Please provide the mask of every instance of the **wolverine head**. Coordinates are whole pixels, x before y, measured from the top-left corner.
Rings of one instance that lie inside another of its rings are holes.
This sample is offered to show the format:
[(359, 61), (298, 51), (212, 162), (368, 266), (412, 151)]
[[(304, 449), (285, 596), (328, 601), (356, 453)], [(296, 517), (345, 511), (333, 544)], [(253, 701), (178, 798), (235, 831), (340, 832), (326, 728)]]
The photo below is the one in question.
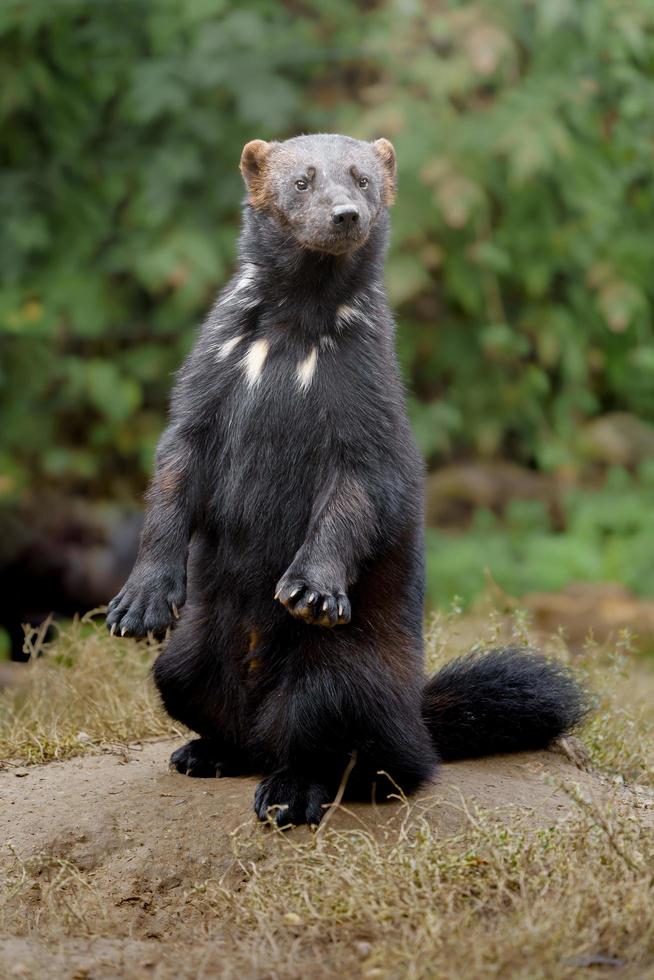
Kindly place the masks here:
[(243, 149), (240, 167), (248, 192), (250, 206), (273, 217), (306, 249), (335, 255), (343, 255), (354, 251), (364, 244), (380, 214), (393, 202), (396, 188), (396, 159), (392, 144), (384, 138), (370, 143), (339, 135), (322, 134), (296, 137), (283, 142), (250, 141)]

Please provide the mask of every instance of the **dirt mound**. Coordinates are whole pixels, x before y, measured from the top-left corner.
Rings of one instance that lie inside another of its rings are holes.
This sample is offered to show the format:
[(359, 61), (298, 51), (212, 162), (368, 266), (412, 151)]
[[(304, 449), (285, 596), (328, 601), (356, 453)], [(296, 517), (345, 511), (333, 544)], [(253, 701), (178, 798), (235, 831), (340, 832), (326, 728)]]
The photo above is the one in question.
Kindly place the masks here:
[[(62, 939), (13, 938), (9, 928), (0, 939), (0, 975), (29, 977), (202, 976), (197, 942), (187, 947), (189, 922), (185, 910), (188, 893), (209, 878), (223, 882), (240, 873), (234, 852), (233, 831), (253, 829), (252, 798), (256, 782), (252, 779), (197, 780), (171, 773), (166, 766), (169, 755), (178, 742), (164, 740), (132, 747), (123, 754), (91, 756), (29, 768), (8, 768), (0, 773), (0, 839), (6, 843), (0, 862), (0, 870), (16, 875), (17, 865), (28, 869), (32, 878), (77, 875), (89, 890), (88, 904), (80, 920), (79, 937)], [(568, 788), (573, 785), (586, 800), (629, 806), (633, 794), (577, 767), (566, 755), (542, 752), (451, 764), (443, 767), (439, 780), (420, 795), (410, 810), (400, 801), (382, 806), (350, 805), (329, 815), (331, 828), (365, 828), (374, 834), (400, 821), (426, 819), (439, 835), (452, 836), (476, 818), (476, 810), (490, 811), (513, 829), (546, 828), (568, 817), (575, 807)], [(271, 831), (264, 844), (272, 861), (280, 838)], [(291, 832), (293, 840), (307, 840), (311, 832), (304, 827)], [(47, 891), (41, 884), (35, 891), (32, 905), (42, 902)], [(69, 916), (78, 914), (72, 905)], [(222, 944), (229, 949), (228, 935)]]
[[(179, 741), (161, 740), (131, 747), (126, 753), (89, 756), (37, 766), (4, 770), (0, 775), (0, 836), (23, 859), (42, 852), (68, 858), (84, 869), (96, 868), (108, 859), (121, 866), (116, 880), (123, 885), (122, 866), (158, 868), (163, 878), (173, 869), (180, 875), (180, 858), (202, 871), (211, 862), (214, 872), (231, 859), (229, 833), (254, 818), (251, 810), (256, 779), (190, 779), (168, 770), (168, 757)], [(495, 811), (512, 819), (544, 827), (566, 815), (574, 805), (560, 784), (574, 782), (591, 798), (605, 797), (609, 789), (597, 776), (583, 771), (562, 753), (536, 752), (443, 765), (437, 781), (416, 797), (416, 810), (427, 813), (429, 821), (445, 834), (455, 834), (465, 822), (469, 807)], [(352, 803), (332, 817), (332, 826), (346, 826), (363, 821), (370, 829), (393, 818), (402, 804), (398, 802), (376, 807)], [(310, 833), (298, 827), (294, 834)]]

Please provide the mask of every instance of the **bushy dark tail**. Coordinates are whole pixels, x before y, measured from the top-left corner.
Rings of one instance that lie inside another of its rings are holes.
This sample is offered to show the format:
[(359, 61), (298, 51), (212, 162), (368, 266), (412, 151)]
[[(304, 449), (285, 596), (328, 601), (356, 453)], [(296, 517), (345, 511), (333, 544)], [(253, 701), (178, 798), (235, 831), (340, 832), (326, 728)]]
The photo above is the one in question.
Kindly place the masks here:
[(578, 724), (589, 710), (587, 696), (570, 671), (563, 666), (525, 648), (509, 647), (461, 657), (445, 665), (426, 685), (423, 697), (423, 714), (437, 750), (443, 761), (543, 748)]

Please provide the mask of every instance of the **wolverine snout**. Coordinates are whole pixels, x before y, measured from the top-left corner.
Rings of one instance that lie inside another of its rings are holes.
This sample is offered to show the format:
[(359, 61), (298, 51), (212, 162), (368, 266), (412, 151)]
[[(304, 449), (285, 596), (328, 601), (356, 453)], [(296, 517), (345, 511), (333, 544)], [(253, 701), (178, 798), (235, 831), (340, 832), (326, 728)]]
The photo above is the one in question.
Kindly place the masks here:
[(344, 229), (357, 223), (359, 216), (359, 212), (356, 206), (352, 204), (345, 204), (334, 207), (331, 213), (331, 219), (334, 225), (342, 225)]

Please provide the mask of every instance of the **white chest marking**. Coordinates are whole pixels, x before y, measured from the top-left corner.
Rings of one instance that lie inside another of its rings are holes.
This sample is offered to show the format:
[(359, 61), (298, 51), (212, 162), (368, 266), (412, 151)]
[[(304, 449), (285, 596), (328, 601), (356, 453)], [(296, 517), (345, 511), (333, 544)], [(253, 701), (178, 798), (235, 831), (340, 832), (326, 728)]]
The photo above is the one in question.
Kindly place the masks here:
[(253, 387), (259, 383), (261, 375), (269, 350), (269, 342), (265, 339), (255, 341), (251, 344), (241, 363), (244, 369), (246, 379), (250, 387)]
[(227, 358), (232, 351), (240, 342), (243, 339), (243, 335), (238, 335), (227, 340), (219, 346), (216, 352), (216, 356), (217, 360), (221, 361)]
[(256, 266), (247, 262), (243, 267), (239, 278), (230, 292), (233, 294), (237, 293), (247, 288), (254, 283), (256, 276)]
[(337, 319), (342, 324), (343, 322), (347, 323), (356, 317), (359, 311), (353, 306), (346, 304), (341, 304), (337, 309), (336, 313)]
[(255, 265), (247, 262), (243, 267), (239, 277), (227, 290), (221, 298), (221, 303), (229, 303), (238, 296), (238, 304), (241, 309), (249, 309), (259, 304), (258, 294), (255, 289), (257, 274), (257, 269)]
[(301, 391), (306, 391), (309, 387), (312, 381), (316, 369), (317, 361), (317, 350), (315, 346), (304, 360), (299, 362), (296, 369), (296, 376), (299, 387)]

